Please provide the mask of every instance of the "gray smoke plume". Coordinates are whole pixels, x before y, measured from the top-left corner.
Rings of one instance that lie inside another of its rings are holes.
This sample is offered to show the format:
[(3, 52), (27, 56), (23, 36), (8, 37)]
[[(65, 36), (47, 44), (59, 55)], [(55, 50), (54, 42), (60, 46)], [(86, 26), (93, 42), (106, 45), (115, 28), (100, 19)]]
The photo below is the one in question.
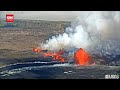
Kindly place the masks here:
[(92, 11), (86, 12), (88, 11), (84, 11), (80, 13), (80, 14), (75, 21), (71, 23), (71, 27), (68, 27), (66, 28), (64, 33), (57, 36), (52, 36), (52, 37), (40, 46), (44, 49), (54, 50), (58, 50), (62, 48), (63, 48), (68, 51), (73, 50), (75, 49), (73, 48), (82, 48), (93, 54), (105, 54), (103, 55), (115, 53), (116, 54), (120, 54), (120, 46), (119, 42), (120, 36), (120, 12), (118, 11)]

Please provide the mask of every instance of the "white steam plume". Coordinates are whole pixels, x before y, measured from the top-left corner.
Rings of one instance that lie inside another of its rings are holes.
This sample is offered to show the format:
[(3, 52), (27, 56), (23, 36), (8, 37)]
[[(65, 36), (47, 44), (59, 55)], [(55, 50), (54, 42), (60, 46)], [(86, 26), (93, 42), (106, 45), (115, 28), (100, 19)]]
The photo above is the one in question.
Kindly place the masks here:
[[(80, 14), (78, 17), (75, 21), (71, 23), (71, 27), (68, 27), (66, 28), (64, 33), (57, 36), (52, 36), (53, 37), (46, 41), (44, 44), (42, 44), (42, 46), (41, 46), (43, 49), (49, 49), (49, 50), (59, 50), (59, 49), (64, 48), (65, 50), (68, 50), (68, 51), (75, 48), (82, 48), (85, 49), (89, 51), (93, 49), (98, 51), (104, 48), (102, 46), (101, 47), (99, 45), (101, 44), (101, 45), (104, 44), (104, 41), (106, 41), (106, 42), (109, 41), (109, 42), (112, 42), (112, 40), (119, 40), (120, 39), (120, 30), (119, 29), (120, 29), (120, 12), (119, 11), (89, 11), (88, 13), (87, 11), (80, 12)], [(112, 48), (112, 46), (114, 46), (114, 45), (111, 45), (111, 47), (110, 47), (110, 45), (105, 44), (106, 46), (105, 46), (104, 49), (105, 47), (108, 48), (109, 47), (109, 48)], [(99, 50), (97, 50), (98, 49), (98, 46), (100, 47)], [(118, 45), (116, 48), (119, 47)], [(110, 39), (111, 41), (109, 41)], [(110, 43), (107, 43), (110, 44)], [(112, 43), (115, 44), (115, 43)]]

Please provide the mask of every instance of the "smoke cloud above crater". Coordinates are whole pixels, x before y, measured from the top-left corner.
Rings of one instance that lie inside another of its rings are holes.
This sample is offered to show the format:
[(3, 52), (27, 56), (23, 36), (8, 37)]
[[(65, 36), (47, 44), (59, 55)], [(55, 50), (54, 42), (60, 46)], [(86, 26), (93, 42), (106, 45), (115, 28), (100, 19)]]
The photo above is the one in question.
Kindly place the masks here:
[[(50, 38), (44, 43), (42, 43), (41, 47), (44, 49), (54, 50), (58, 50), (62, 48), (69, 51), (74, 49), (75, 48), (82, 48), (89, 51), (93, 49), (106, 54), (109, 51), (113, 52), (112, 48), (113, 49), (120, 47), (117, 40), (119, 40), (120, 38), (120, 12), (118, 11), (82, 11), (84, 12), (80, 12), (80, 13), (76, 19), (72, 22), (71, 23), (71, 27), (66, 27), (65, 32), (62, 34), (55, 36), (53, 36)], [(103, 44), (104, 46), (104, 51), (100, 51), (103, 50)], [(100, 44), (102, 46), (99, 46)], [(113, 41), (114, 39), (114, 43)], [(98, 48), (99, 47), (99, 50)]]

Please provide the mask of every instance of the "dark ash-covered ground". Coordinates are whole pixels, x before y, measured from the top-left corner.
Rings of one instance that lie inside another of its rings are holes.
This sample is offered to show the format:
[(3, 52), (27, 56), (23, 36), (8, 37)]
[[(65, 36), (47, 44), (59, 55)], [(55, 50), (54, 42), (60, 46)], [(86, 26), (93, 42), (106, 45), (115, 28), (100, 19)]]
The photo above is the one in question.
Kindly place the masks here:
[(70, 25), (70, 22), (66, 22), (60, 21), (61, 22), (47, 21), (43, 21), (37, 20), (39, 21), (29, 20), (14, 20), (16, 21), (12, 24), (13, 23), (7, 23), (4, 21), (0, 21), (0, 53), (0, 66), (2, 66), (8, 64), (19, 62), (22, 62), (27, 61), (22, 58), (35, 58), (38, 56), (32, 52), (33, 47), (37, 47), (39, 46), (41, 42), (43, 42), (53, 35), (54, 35), (65, 32), (64, 31), (64, 28)]
[[(93, 57), (93, 60), (98, 64), (96, 65), (83, 67), (81, 66), (75, 66), (72, 64), (67, 63), (63, 64), (62, 64), (59, 62), (51, 62), (53, 61), (49, 58), (45, 59), (42, 57), (32, 52), (33, 47), (38, 47), (40, 43), (40, 42), (44, 42), (46, 40), (50, 37), (57, 34), (63, 33), (65, 28), (66, 27), (70, 25), (70, 22), (66, 22), (58, 21), (60, 22), (46, 21), (32, 21), (28, 20), (26, 21), (22, 20), (17, 20), (13, 23), (15, 24), (7, 24), (3, 21), (1, 22), (0, 31), (0, 77), (2, 79), (14, 79), (18, 78), (29, 79), (38, 79), (38, 78), (42, 79), (46, 79), (50, 78), (55, 79), (98, 79), (104, 79), (106, 74), (110, 74), (114, 75), (116, 74), (120, 74), (119, 61), (117, 62), (118, 66), (114, 66), (116, 62), (104, 62), (103, 58), (102, 58), (98, 56)], [(111, 66), (106, 66), (108, 65), (113, 65)]]
[(44, 59), (42, 57), (39, 59), (34, 60), (34, 62), (30, 61), (25, 63), (19, 63), (8, 65), (4, 67), (0, 68), (0, 78), (3, 79), (105, 79), (105, 75), (119, 75), (120, 71), (119, 73), (120, 67), (112, 66), (99, 65), (83, 66), (78, 66), (73, 64), (67, 63), (63, 63), (52, 61), (50, 58)]

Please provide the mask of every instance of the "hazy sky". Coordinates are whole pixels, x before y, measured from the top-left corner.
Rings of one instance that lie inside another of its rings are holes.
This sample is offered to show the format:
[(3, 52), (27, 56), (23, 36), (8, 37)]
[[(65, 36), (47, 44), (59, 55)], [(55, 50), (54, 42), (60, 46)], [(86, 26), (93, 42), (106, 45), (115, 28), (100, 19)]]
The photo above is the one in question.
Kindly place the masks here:
[(40, 20), (46, 20), (59, 21), (59, 20), (62, 21), (60, 20), (65, 21), (71, 21), (75, 19), (80, 13), (80, 11), (0, 11), (0, 18), (3, 18), (4, 19), (6, 14), (11, 13), (9, 14), (14, 14), (14, 18), (17, 19), (25, 19)]

